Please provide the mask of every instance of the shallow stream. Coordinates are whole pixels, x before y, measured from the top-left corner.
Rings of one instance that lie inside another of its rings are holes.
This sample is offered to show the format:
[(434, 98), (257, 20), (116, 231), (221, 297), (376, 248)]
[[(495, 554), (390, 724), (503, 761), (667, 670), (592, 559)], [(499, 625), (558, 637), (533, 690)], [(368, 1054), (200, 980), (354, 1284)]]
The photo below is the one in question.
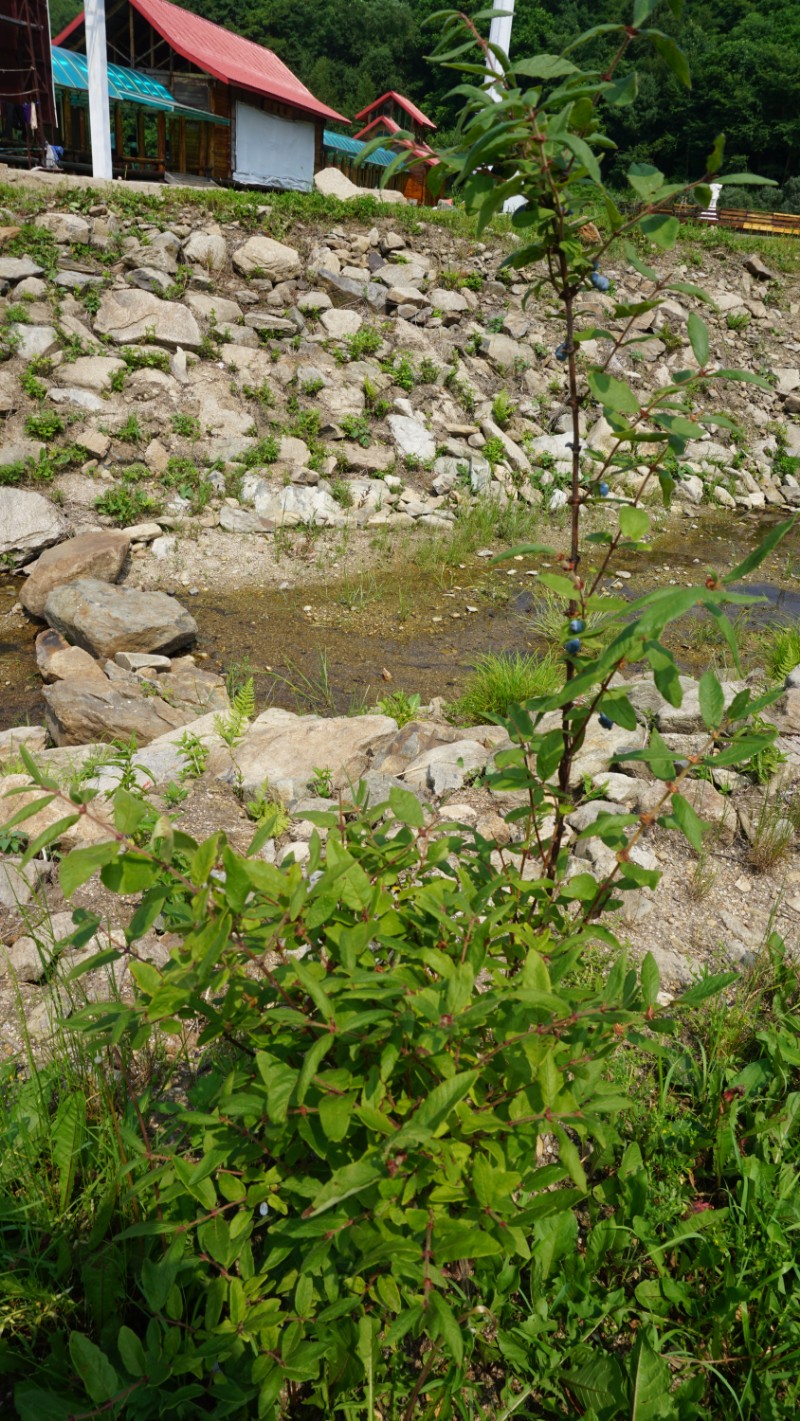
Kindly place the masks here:
[[(472, 557), (465, 568), (443, 566), (433, 575), (408, 564), (284, 590), (268, 587), (184, 597), (200, 626), (197, 650), (210, 668), (255, 676), (259, 705), (273, 704), (330, 714), (373, 703), (391, 691), (419, 692), (424, 702), (436, 695), (453, 700), (474, 663), (485, 652), (534, 650), (537, 644), (531, 615), (536, 599), (536, 577), (530, 573), (542, 561), (531, 559), (491, 566), (488, 559)], [(631, 574), (614, 588), (629, 595), (660, 583), (680, 585), (703, 578), (709, 568), (722, 573), (744, 557), (771, 524), (767, 520), (706, 511), (694, 518), (673, 515), (648, 547), (619, 557), (616, 567)], [(0, 581), (0, 728), (43, 720), (44, 707), (32, 646), (39, 628), (11, 609), (16, 601), (18, 578), (9, 576)], [(768, 599), (752, 613), (753, 622), (794, 620), (800, 613), (800, 524), (758, 571), (759, 583), (747, 587)], [(701, 669), (709, 660), (710, 647), (690, 626), (672, 637), (673, 649), (689, 670)]]

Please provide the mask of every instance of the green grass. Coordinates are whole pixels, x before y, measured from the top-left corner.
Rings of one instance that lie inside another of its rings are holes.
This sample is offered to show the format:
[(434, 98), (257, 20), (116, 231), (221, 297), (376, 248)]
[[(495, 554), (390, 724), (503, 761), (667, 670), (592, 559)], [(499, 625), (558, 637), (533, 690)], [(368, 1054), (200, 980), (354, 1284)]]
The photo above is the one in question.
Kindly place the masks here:
[(435, 577), (463, 563), (478, 550), (491, 544), (510, 546), (534, 541), (538, 536), (540, 515), (523, 503), (515, 502), (502, 506), (495, 499), (485, 496), (474, 499), (467, 505), (459, 508), (451, 531), (444, 534), (425, 535), (414, 549), (413, 560), (421, 570)]
[(500, 654), (488, 653), (481, 657), (466, 682), (459, 698), (448, 706), (448, 718), (453, 722), (467, 724), (482, 724), (496, 716), (506, 715), (509, 706), (550, 693), (560, 685), (563, 675), (562, 662), (549, 652), (541, 656), (505, 652)]
[(775, 683), (782, 682), (790, 672), (800, 665), (800, 629), (793, 625), (788, 624), (770, 629), (763, 634), (761, 641), (767, 674), (770, 681)]

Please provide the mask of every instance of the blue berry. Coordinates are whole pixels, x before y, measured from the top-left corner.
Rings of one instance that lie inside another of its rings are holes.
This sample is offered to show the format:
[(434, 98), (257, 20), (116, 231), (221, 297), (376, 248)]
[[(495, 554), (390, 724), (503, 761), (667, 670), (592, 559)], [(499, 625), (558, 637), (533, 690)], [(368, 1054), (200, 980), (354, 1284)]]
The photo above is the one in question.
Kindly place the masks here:
[(566, 343), (561, 343), (556, 349), (555, 353), (556, 359), (562, 362), (567, 360), (569, 354), (569, 350)]
[(569, 624), (569, 631), (575, 635), (584, 631), (585, 625), (584, 621), (580, 619), (573, 619)]
[(604, 498), (608, 496), (610, 491), (609, 485), (605, 481), (601, 481), (598, 487), (599, 495)]
[(579, 638), (575, 637), (568, 640), (565, 644), (565, 650), (568, 654), (573, 655), (577, 654), (580, 650), (581, 642)]
[(597, 271), (593, 271), (591, 275), (591, 283), (594, 288), (602, 292), (608, 291), (611, 284), (609, 278), (602, 275)]
[(612, 728), (614, 722), (604, 713), (600, 713), (598, 718), (601, 726), (607, 730)]

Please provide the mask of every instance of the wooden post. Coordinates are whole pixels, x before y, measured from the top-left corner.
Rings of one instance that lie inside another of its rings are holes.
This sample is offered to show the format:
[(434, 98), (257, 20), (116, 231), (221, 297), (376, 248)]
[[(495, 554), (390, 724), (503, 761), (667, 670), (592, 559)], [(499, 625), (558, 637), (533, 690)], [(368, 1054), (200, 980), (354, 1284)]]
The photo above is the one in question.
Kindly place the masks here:
[(186, 172), (186, 120), (182, 115), (178, 120), (179, 165), (179, 170), (182, 174)]
[(144, 109), (140, 107), (137, 114), (137, 155), (140, 159), (145, 157), (145, 116)]
[(134, 20), (134, 10), (132, 4), (129, 7), (129, 34), (130, 64), (131, 68), (136, 68), (135, 53)]
[(157, 116), (157, 155), (159, 167), (159, 172), (163, 174), (166, 167), (166, 118), (164, 112), (159, 112)]
[(200, 175), (207, 175), (208, 167), (208, 126), (205, 122), (200, 122), (199, 127), (199, 142), (198, 167)]
[(64, 146), (67, 150), (71, 149), (73, 145), (72, 118), (72, 108), (71, 99), (69, 91), (65, 91), (63, 97), (62, 113)]
[(118, 162), (124, 162), (124, 131), (122, 109), (121, 105), (118, 101), (114, 106), (115, 155)]

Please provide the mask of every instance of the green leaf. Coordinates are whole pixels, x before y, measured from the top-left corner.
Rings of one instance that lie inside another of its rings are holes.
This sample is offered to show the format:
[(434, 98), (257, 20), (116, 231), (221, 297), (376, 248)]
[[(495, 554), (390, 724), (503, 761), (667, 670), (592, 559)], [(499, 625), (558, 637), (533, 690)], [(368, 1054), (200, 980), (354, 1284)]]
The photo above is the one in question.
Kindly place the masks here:
[(691, 88), (691, 76), (688, 62), (683, 52), (672, 38), (660, 32), (650, 30), (647, 35), (659, 56), (682, 85), (687, 89)]
[(436, 1326), (436, 1335), (440, 1337), (456, 1364), (460, 1366), (463, 1361), (464, 1351), (463, 1335), (454, 1313), (436, 1289), (429, 1294), (429, 1313)]
[(132, 1376), (145, 1376), (147, 1369), (145, 1351), (139, 1338), (130, 1327), (123, 1325), (119, 1331), (117, 1339), (117, 1347), (123, 1364), (127, 1372)]
[(547, 80), (563, 77), (578, 72), (577, 67), (570, 61), (559, 55), (541, 53), (514, 64), (511, 68), (511, 72), (515, 75), (521, 75), (528, 78)]
[(539, 746), (536, 763), (537, 773), (542, 781), (546, 781), (555, 772), (562, 758), (564, 747), (564, 739), (562, 730), (554, 729), (544, 736)]
[(363, 1159), (342, 1167), (334, 1172), (327, 1184), (323, 1185), (316, 1197), (313, 1206), (305, 1211), (304, 1217), (315, 1217), (367, 1188), (382, 1176), (382, 1171), (374, 1161)]
[(477, 1069), (458, 1073), (437, 1085), (423, 1100), (420, 1106), (400, 1129), (392, 1142), (392, 1149), (433, 1133), (447, 1118), (455, 1106), (467, 1095), (474, 1085), (479, 1075)]
[(118, 1375), (104, 1352), (82, 1333), (72, 1332), (69, 1337), (69, 1350), (72, 1363), (92, 1401), (102, 1403), (111, 1400), (120, 1389), (120, 1381)]
[(627, 173), (628, 182), (642, 200), (646, 202), (651, 202), (664, 185), (665, 179), (663, 173), (652, 165), (645, 163), (633, 163)]
[(642, 509), (637, 507), (623, 506), (620, 510), (619, 519), (621, 531), (625, 537), (638, 541), (642, 539), (648, 533), (650, 526), (649, 515)]
[(601, 1353), (593, 1356), (576, 1370), (561, 1371), (561, 1379), (576, 1395), (583, 1407), (590, 1408), (592, 1415), (620, 1416), (625, 1403), (622, 1372), (616, 1357)]
[(709, 334), (706, 323), (693, 311), (688, 317), (688, 334), (694, 355), (701, 369), (705, 367), (708, 361), (709, 353)]
[(570, 132), (566, 132), (562, 135), (560, 140), (573, 154), (576, 159), (583, 167), (590, 178), (599, 185), (602, 181), (599, 163), (595, 154), (585, 140)]
[(760, 566), (774, 549), (796, 524), (798, 514), (773, 527), (756, 548), (723, 577), (722, 581), (727, 587), (739, 580)]
[(623, 77), (615, 79), (605, 88), (603, 97), (608, 105), (618, 107), (627, 106), (634, 102), (638, 95), (639, 85), (637, 72), (633, 70)]
[(395, 816), (400, 822), (415, 828), (424, 828), (425, 818), (421, 804), (414, 794), (395, 785), (390, 789), (388, 798), (391, 810)]
[(717, 995), (738, 979), (738, 973), (722, 973), (705, 977), (693, 985), (677, 999), (677, 1005), (694, 1008), (713, 996)]
[(630, 1362), (630, 1421), (657, 1421), (657, 1418), (669, 1416), (672, 1409), (670, 1397), (671, 1373), (666, 1361), (651, 1349), (644, 1336), (640, 1334), (635, 1343)]
[(648, 951), (642, 963), (640, 976), (643, 998), (646, 1006), (655, 1006), (660, 985), (660, 976), (658, 968), (652, 953)]
[(14, 1392), (14, 1402), (20, 1421), (69, 1421), (86, 1407), (84, 1401), (64, 1394), (60, 1386), (58, 1395), (43, 1390), (32, 1382), (24, 1382), (16, 1386)]
[(345, 1138), (353, 1111), (353, 1098), (349, 1096), (326, 1094), (319, 1101), (319, 1117), (321, 1126), (326, 1138), (334, 1142), (338, 1142)]
[(70, 899), (75, 890), (82, 885), (100, 868), (112, 862), (119, 854), (121, 845), (113, 840), (105, 843), (95, 844), (73, 850), (59, 865), (59, 874), (62, 891), (66, 899)]
[(235, 1257), (238, 1250), (232, 1241), (230, 1227), (225, 1218), (219, 1214), (199, 1225), (197, 1232), (198, 1241), (203, 1250), (222, 1267), (227, 1268)]
[(60, 1209), (64, 1210), (72, 1197), (79, 1157), (84, 1143), (86, 1130), (86, 1098), (80, 1091), (74, 1091), (60, 1103), (55, 1119), (52, 1140), (52, 1158), (58, 1172)]
[(633, 14), (631, 24), (636, 29), (642, 28), (642, 26), (659, 4), (661, 0), (634, 0)]
[(669, 250), (673, 248), (680, 233), (680, 223), (678, 218), (664, 213), (652, 213), (643, 217), (639, 224), (641, 231), (655, 244), (663, 250)]
[(702, 838), (704, 830), (710, 826), (699, 817), (691, 804), (681, 794), (676, 792), (671, 797), (672, 815), (676, 823), (696, 852), (700, 852), (702, 848)]
[(718, 729), (723, 722), (725, 710), (724, 693), (721, 685), (715, 673), (709, 669), (702, 676), (699, 683), (699, 707), (706, 728), (710, 731)]
[(590, 388), (596, 400), (612, 411), (624, 414), (638, 414), (640, 406), (638, 398), (627, 383), (603, 371), (592, 371), (588, 377)]
[(714, 180), (719, 183), (740, 186), (745, 185), (775, 187), (779, 185), (775, 180), (769, 179), (747, 172), (736, 173), (721, 175)]

